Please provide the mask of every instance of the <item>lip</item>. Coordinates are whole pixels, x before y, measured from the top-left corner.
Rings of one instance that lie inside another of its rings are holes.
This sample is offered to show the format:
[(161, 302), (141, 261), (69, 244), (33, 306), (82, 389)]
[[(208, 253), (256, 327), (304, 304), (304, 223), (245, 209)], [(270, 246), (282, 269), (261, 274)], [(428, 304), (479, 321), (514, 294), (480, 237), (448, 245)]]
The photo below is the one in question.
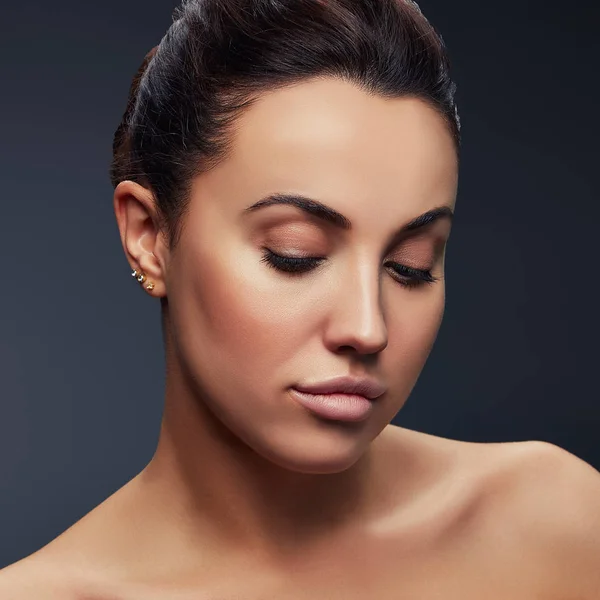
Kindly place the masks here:
[(368, 399), (372, 400), (384, 394), (387, 390), (385, 386), (373, 378), (363, 377), (355, 377), (346, 375), (315, 383), (308, 383), (295, 385), (294, 387), (297, 391), (313, 394), (339, 394), (358, 395)]
[(374, 402), (361, 395), (341, 394), (314, 394), (305, 392), (301, 392), (295, 388), (291, 388), (290, 393), (292, 397), (312, 413), (322, 418), (337, 421), (342, 421), (357, 422), (366, 420), (373, 411), (374, 407)]

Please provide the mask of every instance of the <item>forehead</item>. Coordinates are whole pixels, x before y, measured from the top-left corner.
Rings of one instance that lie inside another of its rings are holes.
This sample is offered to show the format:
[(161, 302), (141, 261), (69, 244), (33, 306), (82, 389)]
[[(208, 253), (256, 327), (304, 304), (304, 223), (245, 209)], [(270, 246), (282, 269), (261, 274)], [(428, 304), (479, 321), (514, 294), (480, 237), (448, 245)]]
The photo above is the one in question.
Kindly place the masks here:
[(228, 198), (237, 197), (247, 202), (255, 197), (277, 191), (299, 192), (326, 200), (343, 208), (351, 201), (388, 211), (391, 202), (406, 205), (407, 214), (439, 204), (452, 202), (456, 193), (458, 165), (452, 137), (442, 117), (422, 100), (411, 98), (386, 99), (368, 94), (352, 84), (338, 79), (328, 78), (310, 81), (262, 94), (256, 102), (241, 115), (236, 125), (232, 149), (227, 159), (209, 175), (210, 182), (228, 188)]

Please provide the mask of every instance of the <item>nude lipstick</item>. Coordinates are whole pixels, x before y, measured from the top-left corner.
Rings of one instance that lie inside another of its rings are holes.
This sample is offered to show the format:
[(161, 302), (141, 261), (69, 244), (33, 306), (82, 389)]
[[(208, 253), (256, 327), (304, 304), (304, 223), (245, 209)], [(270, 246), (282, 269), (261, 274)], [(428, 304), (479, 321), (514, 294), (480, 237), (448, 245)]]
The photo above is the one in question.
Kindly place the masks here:
[(363, 421), (372, 413), (374, 405), (373, 400), (385, 393), (386, 388), (376, 380), (369, 378), (359, 378), (348, 376), (343, 376), (316, 383), (298, 384), (290, 389), (293, 398), (312, 412), (326, 419), (355, 422)]

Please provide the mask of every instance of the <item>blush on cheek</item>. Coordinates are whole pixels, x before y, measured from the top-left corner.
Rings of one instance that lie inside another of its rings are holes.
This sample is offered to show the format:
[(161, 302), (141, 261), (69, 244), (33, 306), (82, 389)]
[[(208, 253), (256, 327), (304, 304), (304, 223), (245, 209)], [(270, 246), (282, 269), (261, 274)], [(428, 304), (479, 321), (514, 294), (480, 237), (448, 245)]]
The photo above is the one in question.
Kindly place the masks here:
[(445, 306), (445, 299), (442, 287), (441, 293), (432, 295), (428, 300), (427, 310), (423, 310), (422, 314), (416, 318), (412, 322), (414, 344), (422, 347), (423, 356), (425, 361), (429, 354), (437, 337), (442, 322)]
[(212, 353), (209, 359), (213, 363), (217, 360), (233, 360), (251, 363), (253, 358), (270, 352), (285, 339), (285, 335), (292, 323), (285, 325), (285, 299), (273, 294), (272, 286), (261, 286), (257, 279), (259, 273), (244, 270), (230, 257), (221, 253), (219, 258), (211, 257), (204, 262), (202, 269), (187, 270), (194, 273), (189, 283), (187, 304), (193, 312), (184, 322), (195, 324), (197, 334), (205, 348)]
[[(390, 332), (390, 341), (395, 338), (394, 342), (403, 348), (403, 352), (411, 355), (416, 363), (425, 362), (432, 348), (440, 328), (443, 317), (445, 306), (444, 290), (439, 288), (433, 294), (423, 294), (415, 305), (409, 307), (410, 313), (398, 317), (397, 331)], [(440, 286), (440, 281), (433, 286)]]
[(390, 409), (395, 413), (409, 397), (426, 363), (437, 336), (443, 315), (444, 306), (443, 297), (434, 301), (428, 300), (421, 310), (411, 313), (409, 318), (400, 318), (395, 321), (395, 325), (389, 329), (389, 343), (384, 354), (382, 365), (383, 370), (390, 375), (390, 386), (394, 391), (394, 400)]

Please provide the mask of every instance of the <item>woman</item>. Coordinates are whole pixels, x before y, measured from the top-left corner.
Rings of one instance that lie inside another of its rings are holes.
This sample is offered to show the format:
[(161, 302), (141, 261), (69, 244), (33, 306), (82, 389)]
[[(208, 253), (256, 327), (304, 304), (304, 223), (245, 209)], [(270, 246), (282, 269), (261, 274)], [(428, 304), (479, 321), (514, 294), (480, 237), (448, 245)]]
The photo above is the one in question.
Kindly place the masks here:
[(545, 443), (476, 444), (436, 437), (389, 424), (410, 395), (433, 345), (444, 313), (444, 258), (456, 202), (460, 129), (444, 43), (413, 2), (401, 0), (187, 0), (176, 12), (174, 22), (158, 47), (150, 51), (132, 85), (127, 110), (115, 136), (112, 176), (115, 211), (125, 255), (144, 294), (160, 299), (167, 366), (165, 408), (157, 450), (147, 466), (127, 484), (49, 544), (0, 573), (2, 598), (188, 599), (215, 598), (466, 599), (600, 598), (600, 476), (592, 467), (558, 447)]

